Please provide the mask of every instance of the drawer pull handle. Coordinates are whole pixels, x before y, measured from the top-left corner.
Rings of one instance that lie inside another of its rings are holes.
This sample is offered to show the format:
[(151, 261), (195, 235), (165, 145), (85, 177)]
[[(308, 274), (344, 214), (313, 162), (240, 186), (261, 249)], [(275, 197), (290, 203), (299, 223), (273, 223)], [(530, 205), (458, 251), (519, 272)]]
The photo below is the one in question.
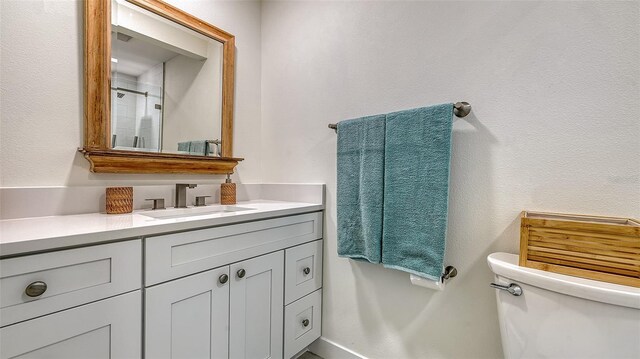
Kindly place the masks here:
[(307, 319), (303, 319), (305, 320), (302, 320), (302, 323), (303, 327), (307, 327), (310, 323), (311, 322)]
[(306, 267), (303, 269), (303, 273), (306, 275), (310, 274), (311, 271), (309, 267)]
[(228, 280), (228, 276), (227, 274), (223, 274), (219, 276), (219, 281), (221, 284), (225, 284)]
[(30, 283), (25, 290), (25, 294), (30, 297), (38, 297), (45, 293), (47, 289), (47, 285), (45, 282), (39, 281), (38, 281)]
[(241, 269), (237, 271), (237, 275), (239, 278), (243, 278), (245, 276), (246, 272), (244, 269)]

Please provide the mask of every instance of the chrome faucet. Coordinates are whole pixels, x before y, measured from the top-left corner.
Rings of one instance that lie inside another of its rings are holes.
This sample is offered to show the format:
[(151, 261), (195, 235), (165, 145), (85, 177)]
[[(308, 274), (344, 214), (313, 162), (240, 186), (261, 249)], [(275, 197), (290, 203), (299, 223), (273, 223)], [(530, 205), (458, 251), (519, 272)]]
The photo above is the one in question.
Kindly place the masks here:
[(189, 188), (193, 188), (197, 187), (197, 184), (176, 184), (175, 200), (174, 204), (175, 208), (185, 208), (187, 207), (186, 202), (186, 189)]

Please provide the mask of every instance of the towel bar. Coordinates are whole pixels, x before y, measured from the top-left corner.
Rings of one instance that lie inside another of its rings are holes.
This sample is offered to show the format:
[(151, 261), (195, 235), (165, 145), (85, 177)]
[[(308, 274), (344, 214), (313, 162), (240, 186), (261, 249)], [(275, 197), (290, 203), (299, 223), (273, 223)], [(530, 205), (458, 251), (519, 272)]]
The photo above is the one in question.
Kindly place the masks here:
[[(471, 111), (471, 105), (467, 102), (461, 101), (463, 102), (457, 102), (453, 105), (454, 109), (454, 113), (456, 117), (462, 118), (467, 116)], [(329, 123), (328, 128), (335, 130), (337, 133), (337, 124), (330, 124)]]

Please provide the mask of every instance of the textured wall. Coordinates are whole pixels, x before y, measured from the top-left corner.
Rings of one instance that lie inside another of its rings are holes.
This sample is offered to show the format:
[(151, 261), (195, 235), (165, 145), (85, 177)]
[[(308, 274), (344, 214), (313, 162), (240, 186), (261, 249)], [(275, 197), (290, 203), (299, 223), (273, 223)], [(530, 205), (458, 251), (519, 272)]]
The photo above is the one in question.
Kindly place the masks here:
[[(487, 286), (492, 277), (484, 258), (492, 251), (517, 252), (519, 212), (523, 209), (640, 217), (640, 45), (639, 2), (284, 2), (263, 2), (262, 33), (262, 69), (263, 177), (264, 181), (327, 182), (326, 251), (323, 336), (372, 358), (497, 358), (501, 353), (494, 294)], [(450, 224), (447, 251), (448, 262), (457, 266), (460, 274), (444, 292), (437, 293), (410, 285), (407, 274), (373, 265), (353, 262), (336, 257), (335, 218), (335, 135), (326, 124), (349, 118), (435, 103), (464, 100), (473, 104), (473, 114), (454, 123), (450, 205)]]
[[(88, 162), (75, 150), (82, 145), (83, 122), (83, 2), (79, 0), (1, 0), (0, 5), (0, 35), (1, 39), (0, 70), (1, 87), (0, 110), (0, 186), (59, 186), (175, 183), (176, 181), (205, 182), (221, 182), (222, 176), (168, 175), (134, 175), (90, 174)], [(247, 158), (238, 168), (238, 178), (245, 182), (259, 182), (261, 150), (258, 145), (260, 138), (260, 2), (254, 1), (169, 0), (169, 2), (236, 35), (237, 56), (234, 155)]]

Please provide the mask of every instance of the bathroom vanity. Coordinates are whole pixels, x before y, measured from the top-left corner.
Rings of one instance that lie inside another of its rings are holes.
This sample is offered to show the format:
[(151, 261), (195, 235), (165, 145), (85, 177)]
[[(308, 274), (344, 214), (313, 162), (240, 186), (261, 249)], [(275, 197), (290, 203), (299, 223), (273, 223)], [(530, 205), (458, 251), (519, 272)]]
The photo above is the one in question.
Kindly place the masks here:
[[(28, 357), (75, 358), (291, 358), (321, 335), (323, 200), (305, 203), (302, 195), (288, 201), (247, 201), (233, 207), (217, 206), (153, 211), (147, 210), (117, 216), (98, 213), (50, 216), (41, 209), (63, 207), (75, 211), (86, 205), (98, 206), (100, 195), (93, 189), (6, 189), (15, 204), (2, 215), (27, 208), (27, 214), (0, 221), (0, 358)], [(89, 162), (91, 172), (124, 173), (232, 174), (241, 158), (232, 156), (235, 60), (235, 36), (161, 0), (97, 0), (84, 2), (84, 144), (79, 150)], [(176, 186), (176, 208), (186, 204), (186, 198)], [(164, 190), (151, 194), (155, 198), (169, 198)], [(208, 190), (199, 203), (215, 192)], [(287, 196), (297, 191), (287, 186)], [(36, 195), (38, 202), (24, 200)], [(35, 206), (24, 206), (20, 203), (39, 203)]]
[(209, 211), (171, 213), (162, 216), (160, 211), (141, 211), (123, 215), (91, 214), (32, 218), (0, 221), (0, 296), (0, 358), (27, 356), (61, 358), (82, 357), (127, 358), (258, 358), (291, 358), (321, 335), (323, 204), (264, 201), (240, 202), (237, 207), (208, 206)]

